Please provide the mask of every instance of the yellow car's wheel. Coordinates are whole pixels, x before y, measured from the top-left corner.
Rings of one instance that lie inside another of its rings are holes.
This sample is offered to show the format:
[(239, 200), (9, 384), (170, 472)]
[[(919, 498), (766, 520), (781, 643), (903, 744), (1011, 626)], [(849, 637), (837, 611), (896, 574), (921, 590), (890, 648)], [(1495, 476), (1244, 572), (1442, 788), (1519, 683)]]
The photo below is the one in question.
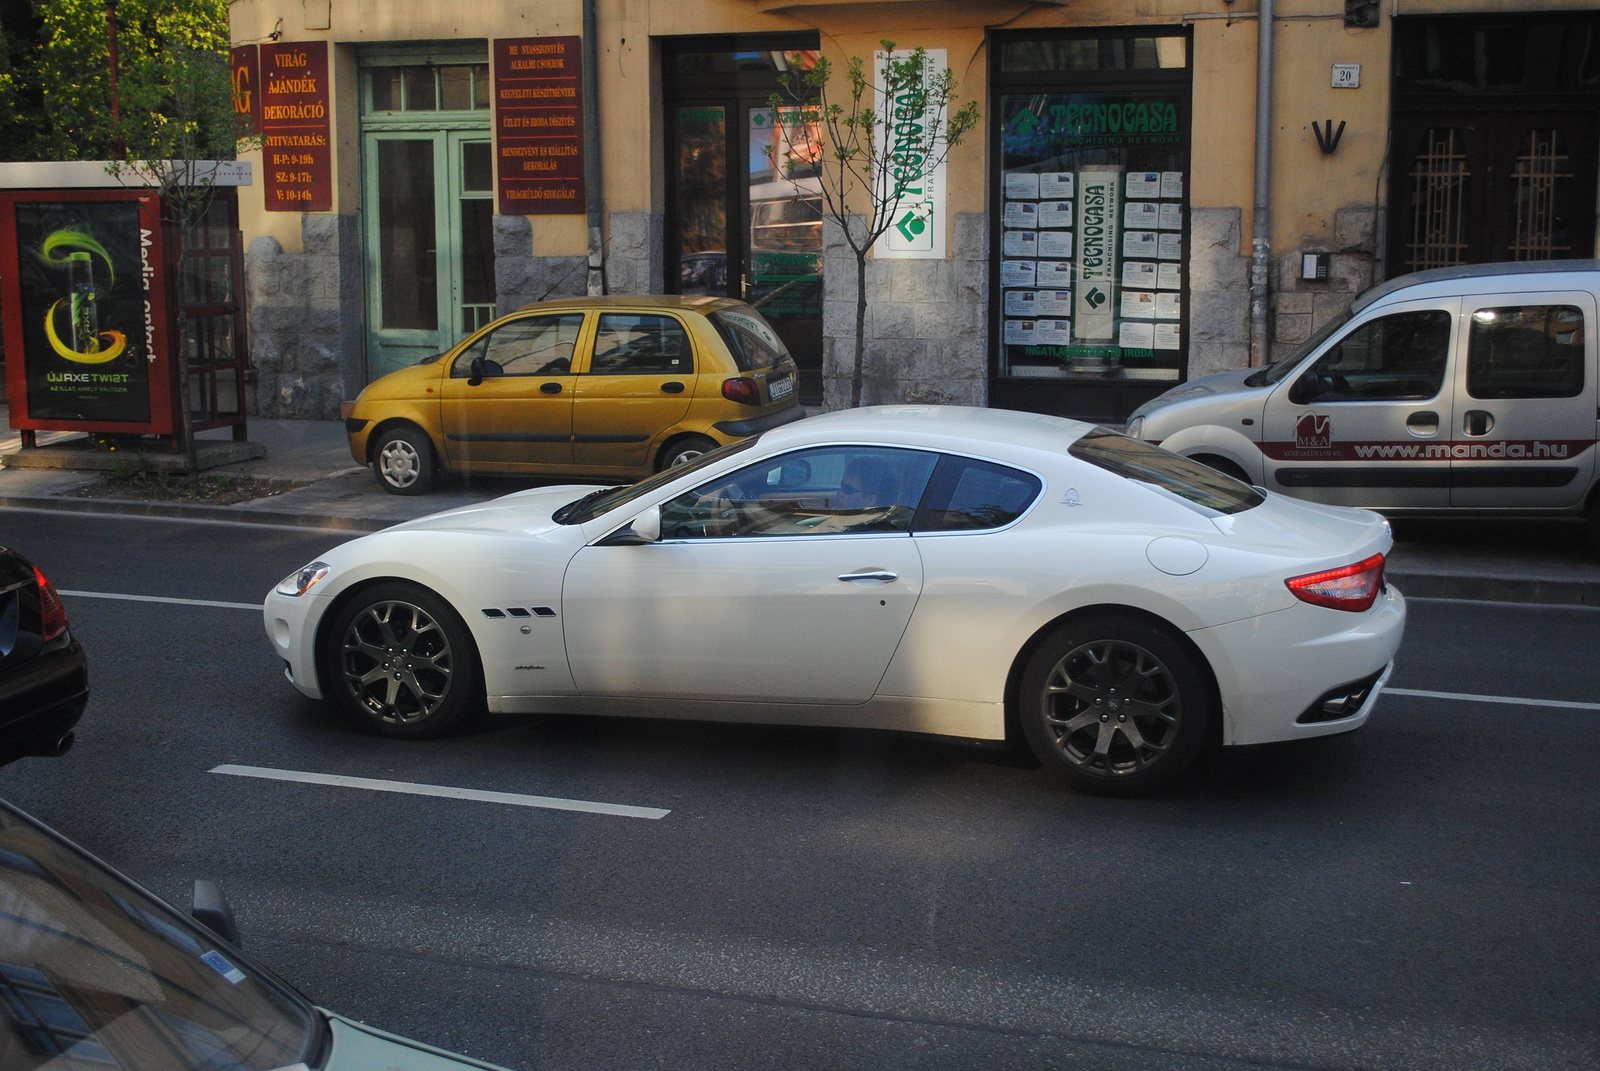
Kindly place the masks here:
[(684, 464), (717, 447), (717, 443), (708, 437), (700, 435), (687, 435), (672, 440), (662, 451), (658, 459), (657, 472)]
[(407, 425), (396, 425), (380, 433), (371, 455), (373, 470), (383, 488), (393, 494), (410, 496), (427, 493), (434, 483), (435, 463), (432, 445), (426, 434), (416, 427)]

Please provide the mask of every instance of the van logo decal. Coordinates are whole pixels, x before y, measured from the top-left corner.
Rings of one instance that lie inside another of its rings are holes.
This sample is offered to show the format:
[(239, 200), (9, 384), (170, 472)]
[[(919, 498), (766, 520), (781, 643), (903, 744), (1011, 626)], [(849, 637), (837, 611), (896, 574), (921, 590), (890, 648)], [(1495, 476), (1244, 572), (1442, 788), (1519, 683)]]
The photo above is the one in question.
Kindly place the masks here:
[(1327, 416), (1323, 416), (1312, 413), (1306, 413), (1297, 420), (1295, 432), (1296, 439), (1295, 446), (1300, 449), (1330, 448), (1331, 444), (1331, 419)]

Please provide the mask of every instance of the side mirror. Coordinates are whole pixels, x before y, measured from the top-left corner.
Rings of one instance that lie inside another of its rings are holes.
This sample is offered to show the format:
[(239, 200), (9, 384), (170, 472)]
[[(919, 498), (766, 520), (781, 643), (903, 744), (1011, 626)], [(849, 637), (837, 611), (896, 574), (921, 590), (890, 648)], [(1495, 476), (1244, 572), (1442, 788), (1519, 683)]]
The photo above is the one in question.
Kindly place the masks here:
[(1304, 373), (1290, 386), (1287, 397), (1291, 403), (1299, 405), (1307, 404), (1313, 400), (1319, 392), (1318, 388), (1319, 382), (1318, 376), (1314, 370), (1309, 370)]
[(630, 522), (601, 541), (600, 545), (642, 545), (658, 542), (661, 537), (661, 512), (659, 506), (652, 506), (636, 517)]
[(480, 385), (483, 379), (484, 369), (483, 358), (480, 356), (475, 356), (471, 361), (469, 367), (469, 372), (468, 385), (474, 387)]
[(241, 947), (240, 933), (230, 906), (219, 884), (208, 880), (195, 880), (191, 916), (214, 933), (236, 947)]

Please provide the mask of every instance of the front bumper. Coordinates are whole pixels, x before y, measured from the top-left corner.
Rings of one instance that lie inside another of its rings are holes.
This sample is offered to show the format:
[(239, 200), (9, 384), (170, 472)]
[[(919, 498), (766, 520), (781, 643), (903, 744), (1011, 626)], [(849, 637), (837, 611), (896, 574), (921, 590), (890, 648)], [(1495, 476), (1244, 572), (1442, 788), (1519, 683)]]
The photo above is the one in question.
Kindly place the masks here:
[(322, 616), (331, 601), (329, 597), (309, 594), (297, 597), (284, 596), (274, 591), (268, 594), (263, 604), (263, 620), (266, 633), (275, 651), (284, 662), (284, 675), (295, 688), (310, 699), (321, 699), (322, 695), (316, 667), (315, 648), (316, 631)]
[(89, 690), (86, 654), (80, 642), (69, 634), (67, 643), (54, 642), (45, 650), (0, 678), (0, 759), (1, 765), (32, 755), (57, 754), (55, 746), (79, 721), (87, 705)]
[[(1392, 585), (1388, 585), (1370, 610), (1357, 614), (1300, 603), (1281, 611), (1188, 633), (1208, 660), (1216, 677), (1224, 711), (1224, 744), (1241, 745), (1312, 738), (1351, 731), (1366, 723), (1385, 685), (1403, 635), (1406, 613), (1404, 598)], [(1316, 721), (1299, 721), (1309, 708), (1331, 692), (1376, 674), (1380, 675), (1357, 709), (1345, 716)]]

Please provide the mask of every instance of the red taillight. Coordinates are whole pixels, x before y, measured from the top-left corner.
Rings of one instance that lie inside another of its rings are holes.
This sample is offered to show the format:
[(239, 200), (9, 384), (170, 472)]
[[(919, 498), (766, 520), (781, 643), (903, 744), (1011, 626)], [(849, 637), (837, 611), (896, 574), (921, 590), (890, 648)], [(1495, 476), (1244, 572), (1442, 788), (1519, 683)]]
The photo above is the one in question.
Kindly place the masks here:
[(1365, 611), (1372, 606), (1381, 589), (1385, 559), (1383, 554), (1377, 554), (1355, 564), (1291, 578), (1285, 584), (1300, 600), (1317, 605), (1353, 612)]
[(757, 406), (761, 405), (759, 387), (755, 380), (745, 377), (736, 377), (725, 380), (722, 384), (721, 390), (724, 397), (732, 401), (748, 405)]
[(39, 589), (42, 621), (41, 630), (42, 640), (48, 642), (63, 634), (67, 628), (67, 619), (63, 605), (58, 594), (50, 582), (36, 566), (35, 573)]

